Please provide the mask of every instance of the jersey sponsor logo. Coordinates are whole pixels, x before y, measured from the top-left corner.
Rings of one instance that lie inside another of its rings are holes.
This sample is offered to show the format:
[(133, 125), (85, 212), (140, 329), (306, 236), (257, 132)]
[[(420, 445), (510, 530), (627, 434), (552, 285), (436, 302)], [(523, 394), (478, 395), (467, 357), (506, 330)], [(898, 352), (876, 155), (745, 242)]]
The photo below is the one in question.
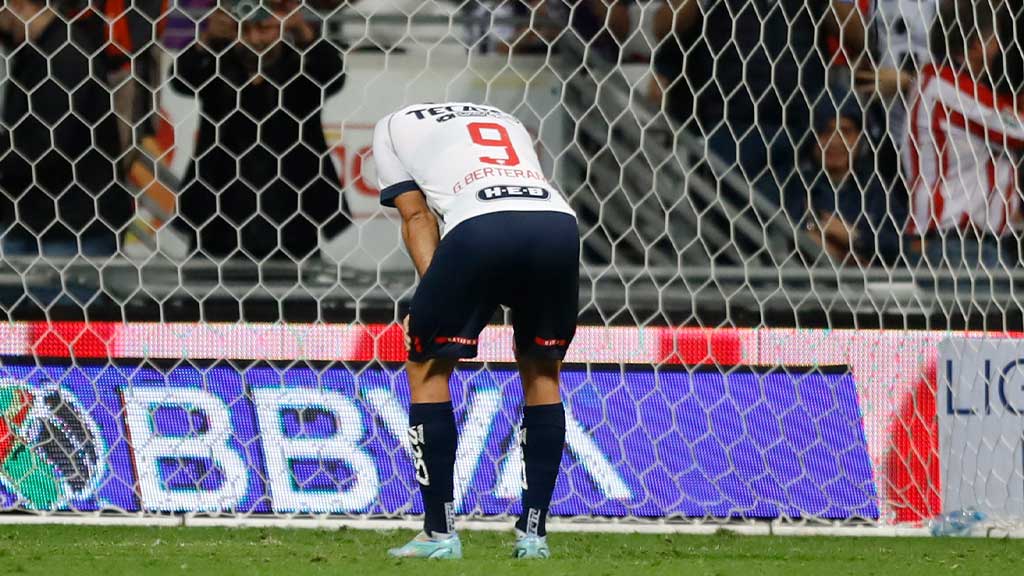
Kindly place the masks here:
[[(525, 453), (527, 442), (527, 429), (524, 427), (520, 427), (520, 443), (521, 453)], [(522, 490), (528, 490), (528, 483), (525, 464), (521, 468), (521, 478)]]
[(537, 345), (546, 347), (567, 346), (569, 341), (565, 339), (543, 339), (539, 337), (535, 337), (533, 342)]
[(523, 198), (541, 200), (546, 200), (550, 198), (550, 192), (546, 189), (542, 187), (528, 186), (504, 185), (499, 185), (495, 186), (490, 186), (480, 189), (477, 194), (478, 198), (484, 201), (514, 198)]
[(528, 512), (527, 519), (526, 534), (538, 535), (541, 511), (535, 508), (530, 508)]
[(415, 116), (416, 120), (433, 119), (438, 123), (447, 121), (459, 117), (476, 117), (509, 118), (509, 116), (497, 109), (486, 107), (475, 106), (466, 104), (460, 104), (456, 105), (443, 105), (433, 106), (407, 111), (406, 115)]
[(409, 444), (417, 482), (422, 486), (430, 486), (430, 481), (429, 473), (424, 458), (424, 449), (425, 439), (424, 428), (421, 423), (420, 425), (408, 427)]
[(442, 344), (451, 343), (472, 346), (476, 346), (478, 342), (477, 338), (457, 337), (459, 336), (451, 337), (440, 337), (435, 337), (435, 344)]
[(446, 526), (446, 533), (451, 534), (455, 532), (455, 515), (454, 502), (445, 502), (444, 505), (445, 520)]

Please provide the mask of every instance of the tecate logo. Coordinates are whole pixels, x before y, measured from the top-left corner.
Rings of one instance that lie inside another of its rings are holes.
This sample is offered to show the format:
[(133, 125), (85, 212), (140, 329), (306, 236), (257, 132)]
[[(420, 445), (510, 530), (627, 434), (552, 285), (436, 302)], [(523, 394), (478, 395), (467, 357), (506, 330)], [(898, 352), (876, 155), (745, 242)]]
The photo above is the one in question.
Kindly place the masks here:
[(31, 390), (20, 381), (0, 380), (0, 482), (19, 496), (27, 507), (39, 509), (53, 509), (64, 505), (70, 500), (88, 497), (94, 492), (104, 472), (104, 464), (100, 455), (104, 454), (100, 432), (95, 423), (73, 397), (55, 385)]

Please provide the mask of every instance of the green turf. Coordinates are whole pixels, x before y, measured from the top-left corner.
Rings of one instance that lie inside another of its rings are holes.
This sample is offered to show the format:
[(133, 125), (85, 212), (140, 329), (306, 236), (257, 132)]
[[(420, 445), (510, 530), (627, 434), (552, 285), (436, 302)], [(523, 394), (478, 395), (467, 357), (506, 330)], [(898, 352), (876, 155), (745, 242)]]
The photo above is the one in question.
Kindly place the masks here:
[(872, 574), (1012, 574), (1020, 570), (1024, 541), (1002, 540), (944, 539), (750, 537), (722, 534), (707, 536), (662, 535), (552, 534), (551, 539), (554, 560), (521, 562), (509, 560), (511, 533), (463, 533), (465, 559), (459, 562), (394, 560), (384, 557), (385, 548), (403, 543), (413, 533), (402, 531), (329, 531), (266, 529), (20, 526), (0, 526), (0, 575), (26, 574), (110, 576), (118, 574), (302, 575), (307, 574), (365, 575), (370, 574), (483, 574), (487, 576), (541, 574), (572, 574), (622, 576), (661, 574), (813, 575)]

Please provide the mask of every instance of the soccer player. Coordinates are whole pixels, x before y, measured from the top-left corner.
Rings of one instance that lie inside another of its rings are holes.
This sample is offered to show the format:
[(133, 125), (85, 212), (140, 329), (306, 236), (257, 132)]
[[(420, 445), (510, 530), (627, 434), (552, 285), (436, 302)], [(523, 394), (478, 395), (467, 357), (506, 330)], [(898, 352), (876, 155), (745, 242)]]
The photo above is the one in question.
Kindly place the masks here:
[(520, 433), (525, 467), (522, 498), (523, 510), (517, 524), (516, 558), (547, 558), (545, 523), (560, 464), (565, 438), (565, 417), (559, 390), (560, 364), (575, 333), (578, 310), (579, 236), (574, 212), (544, 176), (528, 132), (516, 118), (493, 107), (469, 103), (415, 104), (384, 117), (376, 125), (373, 148), (383, 205), (396, 207), (401, 215), (403, 240), (421, 279), (404, 322), (409, 353), (407, 368), (411, 397), (409, 434), (425, 510), (424, 531), (405, 546), (390, 551), (391, 555), (404, 557), (461, 558), (461, 544), (454, 528), (454, 470), (457, 436), (448, 380), (459, 359), (476, 357), (478, 336), (501, 303), (513, 312), (514, 345), (526, 403)]

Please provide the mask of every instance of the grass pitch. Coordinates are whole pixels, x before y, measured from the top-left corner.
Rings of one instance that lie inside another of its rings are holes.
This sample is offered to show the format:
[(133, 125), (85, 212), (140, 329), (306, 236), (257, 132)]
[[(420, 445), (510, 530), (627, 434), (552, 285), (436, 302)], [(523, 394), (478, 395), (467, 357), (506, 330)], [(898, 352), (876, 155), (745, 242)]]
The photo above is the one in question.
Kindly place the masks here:
[(335, 574), (339, 575), (412, 574), (418, 576), (466, 574), (491, 576), (540, 574), (601, 576), (698, 575), (805, 575), (928, 574), (1009, 574), (1019, 572), (1024, 551), (1023, 540), (827, 537), (761, 537), (720, 534), (709, 536), (667, 535), (572, 534), (556, 533), (549, 536), (555, 558), (548, 561), (514, 561), (509, 558), (512, 533), (470, 532), (462, 533), (465, 557), (462, 561), (416, 561), (387, 559), (385, 549), (401, 544), (414, 533), (406, 531), (324, 531), (273, 529), (176, 528), (0, 525), (0, 575), (38, 574), (79, 576), (146, 575), (278, 575)]

